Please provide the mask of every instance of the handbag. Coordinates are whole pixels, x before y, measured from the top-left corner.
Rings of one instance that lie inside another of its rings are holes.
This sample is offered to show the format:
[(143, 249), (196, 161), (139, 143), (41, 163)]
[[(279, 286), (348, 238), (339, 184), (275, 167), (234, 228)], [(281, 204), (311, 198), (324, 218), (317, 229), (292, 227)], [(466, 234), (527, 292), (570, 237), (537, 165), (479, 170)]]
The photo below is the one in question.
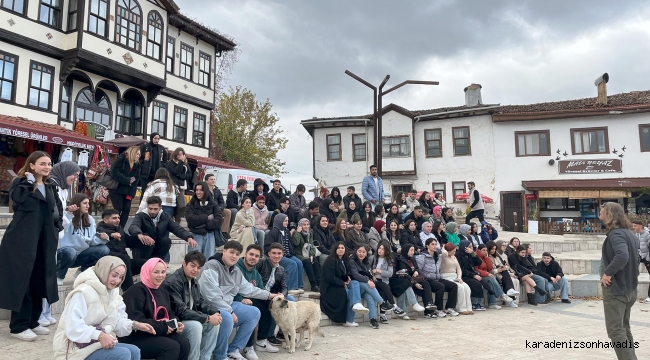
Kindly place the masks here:
[(104, 186), (100, 185), (98, 185), (95, 190), (93, 198), (93, 201), (101, 205), (106, 205), (108, 202), (108, 191)]
[(187, 206), (186, 201), (184, 194), (184, 192), (180, 191), (178, 187), (176, 187), (176, 208), (179, 209), (185, 208)]
[(425, 280), (424, 276), (420, 275), (419, 275), (412, 277), (412, 283), (416, 283), (425, 281)]
[(314, 257), (317, 257), (321, 255), (321, 253), (318, 249), (318, 248), (313, 245), (309, 243), (305, 243), (303, 246), (302, 251), (302, 256), (305, 258), (309, 258), (310, 256), (309, 254), (312, 247), (316, 248), (315, 249), (315, 253)]
[(109, 190), (114, 190), (118, 188), (119, 184), (117, 181), (112, 178), (109, 167), (108, 169), (107, 167), (97, 178), (96, 180), (97, 184), (98, 184), (104, 187)]
[[(89, 166), (88, 170), (86, 170), (85, 174), (88, 180), (93, 180), (97, 178), (104, 170), (108, 168), (108, 166), (104, 160), (103, 152), (101, 147), (97, 146), (95, 149), (94, 153)], [(99, 157), (100, 153), (102, 155), (102, 159), (100, 161)]]

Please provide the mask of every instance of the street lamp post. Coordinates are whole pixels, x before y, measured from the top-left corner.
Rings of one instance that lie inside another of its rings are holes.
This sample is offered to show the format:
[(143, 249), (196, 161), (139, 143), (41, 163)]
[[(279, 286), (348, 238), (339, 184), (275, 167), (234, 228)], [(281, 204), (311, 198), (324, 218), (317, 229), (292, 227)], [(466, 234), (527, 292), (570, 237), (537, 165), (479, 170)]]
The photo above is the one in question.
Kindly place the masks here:
[(373, 135), (375, 148), (374, 151), (374, 162), (377, 167), (378, 176), (382, 177), (382, 100), (383, 96), (407, 84), (428, 85), (439, 85), (439, 81), (430, 81), (408, 80), (401, 83), (385, 91), (381, 91), (390, 78), (390, 74), (385, 76), (378, 89), (365, 80), (346, 69), (345, 73), (373, 90), (374, 103), (373, 114), (374, 128)]

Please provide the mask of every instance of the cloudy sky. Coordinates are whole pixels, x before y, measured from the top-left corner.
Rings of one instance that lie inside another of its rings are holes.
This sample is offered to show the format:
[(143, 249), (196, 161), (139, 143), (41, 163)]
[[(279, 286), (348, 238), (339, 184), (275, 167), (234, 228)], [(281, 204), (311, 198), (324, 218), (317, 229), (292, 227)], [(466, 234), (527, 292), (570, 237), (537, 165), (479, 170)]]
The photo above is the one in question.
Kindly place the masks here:
[(500, 1), (464, 0), (412, 1), (362, 0), (294, 1), (176, 0), (183, 13), (233, 37), (241, 50), (240, 58), (228, 82), (230, 86), (241, 85), (256, 93), (259, 99), (270, 99), (289, 138), (288, 148), (279, 154), (287, 163), (284, 184), (314, 184), (312, 177), (311, 139), (299, 123), (303, 119), (367, 114), (372, 112), (372, 91), (343, 73), (347, 69), (378, 86), (386, 74), (392, 75), (387, 87), (408, 79), (440, 81), (440, 86), (408, 86), (385, 96), (384, 105), (393, 102), (412, 110), (464, 105), (463, 88), (472, 83), (482, 84), (483, 103), (523, 104), (597, 96), (593, 80), (605, 72), (609, 72), (608, 94), (650, 89), (650, 2), (631, 0), (619, 2), (595, 0)]

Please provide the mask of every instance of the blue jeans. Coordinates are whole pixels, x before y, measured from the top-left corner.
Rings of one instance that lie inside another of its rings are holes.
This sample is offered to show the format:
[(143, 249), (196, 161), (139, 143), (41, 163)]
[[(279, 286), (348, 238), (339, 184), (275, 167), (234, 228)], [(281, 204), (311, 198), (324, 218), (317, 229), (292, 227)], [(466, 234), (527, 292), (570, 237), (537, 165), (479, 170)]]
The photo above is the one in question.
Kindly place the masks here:
[(48, 321), (47, 319), (52, 317), (51, 310), (51, 308), (48, 302), (47, 303), (47, 299), (43, 298), (42, 301), (42, 310), (41, 315), (39, 319), (39, 321)]
[[(495, 277), (485, 277), (491, 286), (495, 294), (493, 295), (489, 295), (488, 303), (491, 305), (497, 304), (497, 298), (501, 297), (504, 294), (502, 289)], [(484, 294), (487, 290), (484, 289)]]
[(568, 299), (568, 282), (566, 278), (565, 277), (561, 277), (560, 281), (557, 283), (549, 282), (549, 286), (553, 288), (553, 290), (560, 290), (561, 294), (561, 299)]
[(197, 250), (201, 252), (207, 259), (214, 255), (216, 252), (215, 247), (215, 239), (214, 232), (208, 231), (206, 235), (195, 234), (193, 233), (191, 234), (193, 239), (198, 243), (198, 247), (190, 250)]
[(108, 349), (99, 349), (90, 354), (85, 360), (140, 360), (140, 350), (137, 346), (129, 344), (123, 343), (118, 343), (114, 348)]
[(181, 334), (189, 340), (190, 348), (189, 359), (204, 360), (209, 360), (212, 358), (212, 354), (215, 347), (220, 328), (220, 325), (215, 326), (208, 323), (200, 323), (197, 321), (193, 321), (183, 321), (184, 329)]
[[(227, 359), (227, 354), (234, 351), (243, 349), (246, 345), (251, 335), (255, 329), (259, 321), (261, 315), (259, 309), (253, 306), (244, 305), (239, 302), (234, 302), (230, 305), (238, 319), (238, 323), (234, 324), (232, 316), (228, 311), (221, 310), (222, 321), (216, 342), (216, 346), (213, 352), (213, 360), (219, 360)], [(227, 343), (234, 327), (239, 327), (234, 338), (230, 344)]]
[(369, 315), (370, 319), (377, 319), (377, 305), (384, 301), (376, 288), (371, 289), (367, 283), (359, 283), (359, 287), (361, 295), (366, 301), (366, 307), (369, 308)]
[(162, 207), (162, 211), (168, 214), (173, 218), (174, 218), (175, 208), (174, 206), (169, 206), (163, 205)]
[(253, 233), (257, 244), (264, 248), (265, 235), (268, 230), (267, 231), (254, 229)]
[(70, 247), (62, 247), (57, 250), (57, 278), (64, 279), (69, 268), (80, 267), (80, 271), (84, 271), (88, 268), (94, 266), (99, 259), (109, 254), (109, 248), (105, 245), (97, 245), (95, 246), (91, 246), (78, 254), (74, 248)]
[(552, 298), (553, 286), (548, 283), (550, 282), (541, 276), (533, 274), (531, 277), (534, 281), (536, 285), (537, 286), (547, 292), (547, 296), (542, 296), (535, 292), (535, 301), (539, 303), (540, 303)]
[(353, 305), (361, 302), (361, 294), (359, 284), (359, 282), (355, 280), (351, 280), (346, 289), (348, 301), (347, 311), (347, 315), (346, 322), (354, 322), (355, 313), (352, 309)]
[(279, 264), (285, 268), (286, 272), (286, 279), (288, 290), (296, 290), (304, 287), (303, 272), (303, 265), (301, 260), (294, 256), (288, 257), (284, 256), (281, 260)]
[(412, 288), (410, 286), (404, 293), (396, 298), (396, 303), (399, 307), (405, 311), (409, 310), (408, 309), (408, 306), (411, 306), (417, 303), (417, 298)]

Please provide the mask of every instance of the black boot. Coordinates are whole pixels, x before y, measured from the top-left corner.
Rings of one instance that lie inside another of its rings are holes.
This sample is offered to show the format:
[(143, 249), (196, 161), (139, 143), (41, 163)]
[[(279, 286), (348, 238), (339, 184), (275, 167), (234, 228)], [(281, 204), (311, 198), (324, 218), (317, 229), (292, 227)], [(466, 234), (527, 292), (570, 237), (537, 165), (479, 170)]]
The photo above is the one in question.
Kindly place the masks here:
[(535, 286), (534, 288), (536, 292), (542, 296), (544, 296), (548, 293), (547, 292), (540, 288), (541, 287)]
[(536, 306), (538, 305), (536, 301), (534, 299), (535, 294), (534, 293), (531, 293), (527, 294), (527, 300), (529, 305)]

